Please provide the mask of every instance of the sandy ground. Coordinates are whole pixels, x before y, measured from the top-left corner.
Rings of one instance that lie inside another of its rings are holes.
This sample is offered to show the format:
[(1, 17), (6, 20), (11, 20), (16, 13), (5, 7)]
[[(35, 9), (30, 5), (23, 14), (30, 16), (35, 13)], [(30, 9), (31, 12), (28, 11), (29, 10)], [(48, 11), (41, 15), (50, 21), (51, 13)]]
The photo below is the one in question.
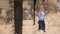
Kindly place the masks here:
[[(36, 23), (35, 21), (36, 24), (34, 26), (33, 24), (33, 20), (27, 20), (23, 21), (22, 32), (23, 34), (60, 34), (60, 12), (56, 13), (55, 13), (51, 15), (52, 14), (48, 14), (45, 18), (46, 30), (46, 32), (45, 33), (41, 30), (42, 31), (38, 31), (38, 22), (37, 24), (38, 21), (38, 17), (36, 17)], [(0, 34), (14, 34), (14, 22), (12, 22), (9, 24), (1, 24), (5, 22), (0, 20)]]
[(46, 31), (45, 33), (41, 30), (39, 32), (38, 29), (38, 22), (37, 24), (38, 21), (38, 17), (36, 17), (36, 23), (35, 21), (36, 24), (35, 25), (31, 25), (33, 24), (32, 20), (24, 20), (24, 25), (22, 31), (23, 34), (56, 34), (60, 34), (60, 14), (59, 16), (60, 12), (57, 13), (52, 14), (48, 14), (45, 18)]
[(4, 22), (0, 20), (0, 34), (14, 34), (14, 23), (10, 22), (12, 23), (8, 24), (2, 23)]
[[(58, 34), (60, 33), (60, 17), (59, 13), (60, 15), (59, 11), (58, 13), (55, 13), (51, 15), (52, 14), (47, 15), (45, 18), (46, 31), (45, 33), (43, 31), (39, 31), (37, 30), (38, 28), (38, 24), (36, 24), (36, 27), (35, 27), (37, 31), (36, 30), (37, 34)], [(38, 21), (37, 19), (36, 22)]]

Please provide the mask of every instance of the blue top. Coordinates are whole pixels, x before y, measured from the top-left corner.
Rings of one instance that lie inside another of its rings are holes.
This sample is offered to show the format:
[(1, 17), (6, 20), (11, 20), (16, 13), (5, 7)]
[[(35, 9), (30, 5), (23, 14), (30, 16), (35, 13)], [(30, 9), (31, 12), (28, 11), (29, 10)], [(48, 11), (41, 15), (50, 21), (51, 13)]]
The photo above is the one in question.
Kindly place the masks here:
[(44, 21), (45, 15), (44, 11), (43, 13), (42, 11), (39, 15), (39, 20)]

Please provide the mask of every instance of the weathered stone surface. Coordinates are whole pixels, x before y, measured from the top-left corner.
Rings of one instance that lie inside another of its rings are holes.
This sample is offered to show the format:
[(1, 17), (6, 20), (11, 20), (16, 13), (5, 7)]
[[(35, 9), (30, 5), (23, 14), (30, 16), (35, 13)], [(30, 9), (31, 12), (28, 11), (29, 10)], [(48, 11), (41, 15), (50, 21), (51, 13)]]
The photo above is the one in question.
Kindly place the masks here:
[[(9, 0), (0, 0), (0, 34), (14, 34), (14, 19), (13, 18), (14, 18), (14, 12), (13, 9), (15, 9), (11, 7), (11, 5), (9, 4), (10, 1)], [(7, 13), (9, 13), (7, 14)], [(8, 15), (9, 14), (9, 15)]]

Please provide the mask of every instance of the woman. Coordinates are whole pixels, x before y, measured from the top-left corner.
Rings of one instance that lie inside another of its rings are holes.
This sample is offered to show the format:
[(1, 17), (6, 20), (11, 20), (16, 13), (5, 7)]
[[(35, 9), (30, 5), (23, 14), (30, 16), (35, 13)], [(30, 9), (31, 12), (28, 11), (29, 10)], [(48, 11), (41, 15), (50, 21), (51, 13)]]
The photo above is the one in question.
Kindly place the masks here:
[(42, 9), (39, 14), (39, 19), (38, 24), (39, 22), (39, 26), (38, 30), (43, 30), (45, 33), (45, 20), (44, 22), (45, 17), (45, 13)]

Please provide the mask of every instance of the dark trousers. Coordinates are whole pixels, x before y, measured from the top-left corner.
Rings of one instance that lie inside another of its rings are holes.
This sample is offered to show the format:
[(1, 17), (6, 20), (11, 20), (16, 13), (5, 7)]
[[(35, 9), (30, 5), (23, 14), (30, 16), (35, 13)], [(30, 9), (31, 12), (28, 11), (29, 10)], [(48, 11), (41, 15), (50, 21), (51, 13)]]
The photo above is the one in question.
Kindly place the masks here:
[(43, 21), (39, 20), (38, 22), (39, 26), (38, 24), (38, 30), (45, 30), (45, 21)]

